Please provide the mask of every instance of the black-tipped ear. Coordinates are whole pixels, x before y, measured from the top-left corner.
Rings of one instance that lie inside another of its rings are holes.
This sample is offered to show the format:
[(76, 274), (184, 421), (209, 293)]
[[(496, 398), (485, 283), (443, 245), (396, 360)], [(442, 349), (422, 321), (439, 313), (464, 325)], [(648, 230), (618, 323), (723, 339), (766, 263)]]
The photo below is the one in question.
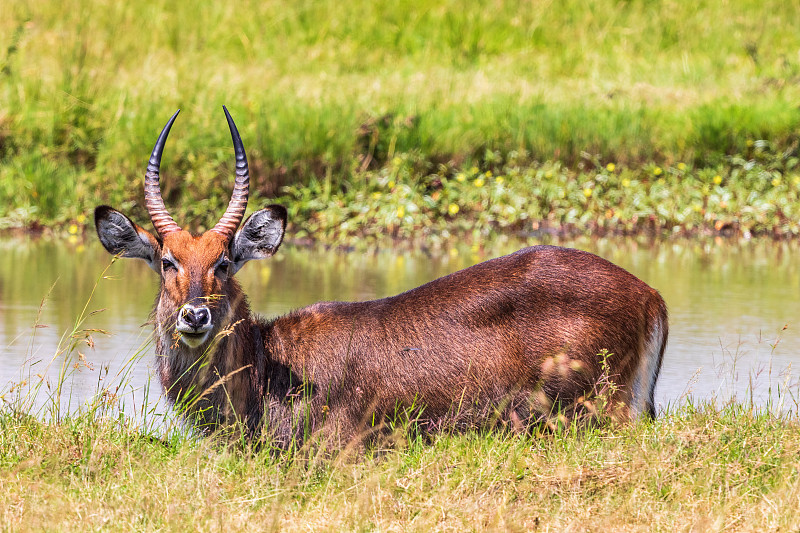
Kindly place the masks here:
[(281, 243), (283, 238), (287, 219), (287, 212), (285, 208), (279, 205), (270, 205), (265, 208), (255, 212), (247, 219), (233, 237), (230, 247), (233, 264), (233, 273), (237, 272), (248, 260), (263, 259), (274, 255)]
[(107, 251), (113, 255), (121, 255), (128, 258), (137, 258), (145, 260), (154, 271), (160, 273), (160, 265), (157, 259), (160, 255), (158, 242), (151, 234), (133, 222), (123, 214), (106, 205), (96, 207), (94, 214), (96, 228), (99, 239)]

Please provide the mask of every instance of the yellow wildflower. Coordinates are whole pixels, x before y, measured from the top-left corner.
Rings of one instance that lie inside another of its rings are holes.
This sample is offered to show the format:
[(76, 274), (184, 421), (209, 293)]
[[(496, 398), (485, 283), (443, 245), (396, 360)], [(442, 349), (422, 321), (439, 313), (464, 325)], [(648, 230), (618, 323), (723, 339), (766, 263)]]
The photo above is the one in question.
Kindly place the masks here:
[(660, 176), (661, 175), (663, 171), (661, 167), (656, 166), (653, 170), (653, 174), (656, 176)]
[(486, 171), (484, 175), (485, 175), (486, 178), (491, 178), (493, 174), (492, 171)]
[(606, 167), (607, 171), (612, 173), (615, 171), (615, 167), (616, 168), (614, 163), (608, 163)]
[(778, 177), (774, 177), (771, 182), (774, 187), (776, 187), (780, 185), (781, 183), (781, 179)]
[(456, 180), (459, 182), (463, 182), (465, 181), (465, 177), (464, 173), (458, 173), (456, 176)]
[(715, 175), (713, 179), (714, 184), (718, 185), (721, 184), (722, 180), (721, 176), (719, 175)]
[(456, 215), (459, 211), (460, 207), (456, 204), (452, 203), (448, 206), (448, 213), (451, 215)]
[(484, 184), (484, 179), (479, 177), (480, 178), (475, 179), (474, 182), (473, 182), (475, 186), (479, 188), (483, 186)]
[(268, 283), (271, 277), (271, 267), (267, 265), (263, 265), (259, 271), (259, 275), (261, 282), (265, 285)]
[(586, 198), (592, 197), (593, 191), (592, 189), (587, 187), (583, 189), (583, 193)]
[(625, 178), (621, 181), (622, 186), (625, 187), (629, 187), (631, 183), (630, 180), (631, 179)]
[(387, 186), (389, 189), (393, 189), (394, 188), (396, 184), (394, 180), (390, 180), (387, 184)]
[(677, 166), (678, 170), (683, 171), (686, 169), (686, 164), (682, 162), (681, 162), (677, 164)]
[(397, 210), (396, 214), (398, 218), (403, 218), (405, 215), (405, 208), (402, 206), (400, 206)]
[(85, 215), (81, 213), (76, 218), (76, 220), (78, 224), (82, 224), (86, 221), (86, 217)]
[(75, 224), (71, 224), (68, 228), (68, 232), (72, 235), (76, 235), (78, 231), (78, 226)]
[(504, 178), (501, 176), (499, 176), (495, 178), (496, 185), (497, 184), (501, 184), (504, 182)]

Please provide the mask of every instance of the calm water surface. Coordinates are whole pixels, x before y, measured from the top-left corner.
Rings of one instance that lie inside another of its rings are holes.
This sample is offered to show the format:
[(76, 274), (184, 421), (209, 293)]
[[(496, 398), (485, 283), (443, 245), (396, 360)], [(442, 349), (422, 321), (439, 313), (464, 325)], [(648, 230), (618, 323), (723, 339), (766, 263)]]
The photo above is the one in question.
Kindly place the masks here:
[[(689, 241), (642, 244), (632, 240), (584, 240), (566, 244), (598, 254), (625, 268), (662, 292), (670, 311), (670, 338), (655, 398), (660, 407), (682, 403), (690, 396), (697, 398), (738, 398), (764, 404), (768, 398), (785, 401), (784, 408), (795, 409), (798, 387), (791, 365), (800, 366), (800, 245), (765, 241)], [(119, 395), (127, 414), (146, 403), (160, 412), (168, 410), (160, 398), (161, 389), (153, 375), (154, 360), (150, 326), (144, 325), (158, 289), (157, 276), (141, 261), (121, 260), (110, 265), (110, 256), (91, 238), (84, 244), (58, 241), (22, 239), (0, 241), (0, 393), (14, 384), (27, 381), (29, 387), (45, 378), (37, 399), (40, 403), (58, 381), (59, 372), (68, 372), (61, 403), (75, 408), (107, 387)], [(395, 294), (448, 273), (536, 242), (503, 241), (477, 252), (467, 246), (431, 255), (421, 252), (350, 253), (284, 246), (273, 259), (250, 263), (237, 275), (248, 293), (254, 311), (269, 317), (321, 300), (364, 300)], [(87, 317), (79, 329), (88, 330), (71, 337), (77, 317)], [(74, 351), (58, 351), (72, 342)]]

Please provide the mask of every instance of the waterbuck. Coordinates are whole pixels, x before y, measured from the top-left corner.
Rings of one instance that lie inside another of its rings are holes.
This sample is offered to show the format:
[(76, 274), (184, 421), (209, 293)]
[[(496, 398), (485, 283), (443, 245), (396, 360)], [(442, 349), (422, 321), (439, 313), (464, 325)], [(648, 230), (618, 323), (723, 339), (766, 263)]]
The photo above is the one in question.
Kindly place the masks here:
[(251, 214), (242, 224), (249, 192), (248, 165), (240, 134), (224, 106), (237, 160), (233, 196), (219, 223), (199, 236), (181, 229), (167, 211), (160, 191), (159, 170), (164, 145), (177, 113), (170, 118), (154, 146), (145, 177), (145, 204), (156, 233), (150, 233), (110, 206), (98, 206), (95, 211), (96, 230), (103, 245), (112, 254), (142, 259), (161, 277), (160, 291), (153, 312), (159, 377), (169, 399), (180, 404), (191, 422), (206, 431), (235, 427), (282, 448), (315, 431), (347, 441), (396, 413), (413, 410), (419, 423), (435, 430), (443, 420), (461, 420), (474, 427), (501, 422), (521, 428), (567, 406), (590, 402), (589, 397), (603, 379), (612, 385), (605, 389), (616, 417), (626, 419), (655, 414), (654, 391), (668, 335), (667, 308), (659, 293), (628, 272), (591, 253), (553, 246), (535, 246), (458, 271), (396, 296), (363, 302), (321, 302), (268, 321), (253, 315), (235, 275), (249, 260), (269, 258), (277, 251), (283, 239), (287, 215), (285, 208), (272, 204)]

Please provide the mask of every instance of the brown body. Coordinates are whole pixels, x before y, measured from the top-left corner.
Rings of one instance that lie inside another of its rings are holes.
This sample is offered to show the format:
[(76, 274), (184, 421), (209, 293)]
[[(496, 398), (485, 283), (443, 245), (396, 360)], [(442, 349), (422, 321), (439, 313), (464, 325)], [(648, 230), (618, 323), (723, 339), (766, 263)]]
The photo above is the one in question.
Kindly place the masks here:
[[(286, 211), (273, 205), (254, 213), (234, 235), (240, 220), (223, 215), (224, 226), (193, 237), (156, 208), (158, 237), (150, 234), (113, 209), (102, 206), (95, 211), (99, 234), (108, 251), (147, 260), (162, 276), (161, 292), (154, 312), (160, 379), (170, 399), (184, 406), (186, 414), (200, 427), (213, 429), (242, 422), (250, 435), (262, 435), (282, 447), (318, 429), (347, 440), (399, 413), (413, 413), (424, 426), (434, 430), (446, 420), (465, 426), (481, 426), (498, 419), (524, 425), (588, 397), (602, 378), (612, 381), (610, 404), (618, 416), (655, 415), (653, 394), (668, 334), (666, 306), (658, 293), (633, 275), (603, 259), (583, 251), (549, 246), (536, 246), (462, 270), (396, 296), (367, 302), (322, 302), (267, 322), (254, 316), (233, 274), (248, 260), (271, 256), (281, 243)], [(163, 131), (154, 151), (158, 161), (165, 136)], [(239, 161), (238, 134), (229, 118)], [(606, 369), (600, 353), (608, 352)]]

